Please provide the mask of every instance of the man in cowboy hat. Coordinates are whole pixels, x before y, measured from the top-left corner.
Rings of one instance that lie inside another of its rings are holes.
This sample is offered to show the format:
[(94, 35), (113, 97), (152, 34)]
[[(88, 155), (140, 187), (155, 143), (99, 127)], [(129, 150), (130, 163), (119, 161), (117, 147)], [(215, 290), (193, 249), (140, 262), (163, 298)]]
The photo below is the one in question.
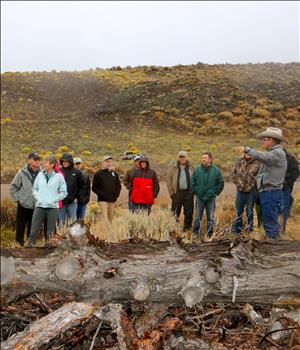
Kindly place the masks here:
[(285, 153), (281, 144), (283, 139), (282, 130), (274, 127), (268, 127), (265, 131), (258, 134), (258, 138), (262, 139), (263, 143), (262, 146), (267, 152), (260, 152), (248, 147), (238, 147), (237, 150), (244, 152), (253, 158), (258, 160), (262, 163), (257, 176), (257, 186), (259, 191), (262, 210), (264, 228), (266, 233), (266, 237), (270, 239), (278, 239), (279, 237), (280, 226), (278, 222), (278, 217), (283, 201), (283, 196), (282, 189), (285, 178), (287, 167), (287, 162)]

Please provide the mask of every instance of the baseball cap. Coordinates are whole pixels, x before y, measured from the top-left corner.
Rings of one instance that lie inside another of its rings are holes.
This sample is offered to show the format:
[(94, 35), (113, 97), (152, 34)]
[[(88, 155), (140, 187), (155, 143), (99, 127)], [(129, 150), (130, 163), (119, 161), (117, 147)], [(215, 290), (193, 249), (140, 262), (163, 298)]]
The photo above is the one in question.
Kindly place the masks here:
[(75, 157), (74, 160), (74, 164), (82, 163), (82, 162), (81, 158), (77, 157)]
[(111, 155), (105, 155), (102, 159), (102, 161), (106, 161), (110, 159), (113, 159)]
[(29, 159), (40, 160), (40, 157), (38, 153), (36, 152), (33, 152), (29, 153), (28, 157), (28, 161)]
[(188, 155), (186, 151), (181, 151), (178, 153), (178, 157), (188, 157)]
[(134, 157), (134, 161), (141, 160), (141, 156), (139, 155), (138, 155)]

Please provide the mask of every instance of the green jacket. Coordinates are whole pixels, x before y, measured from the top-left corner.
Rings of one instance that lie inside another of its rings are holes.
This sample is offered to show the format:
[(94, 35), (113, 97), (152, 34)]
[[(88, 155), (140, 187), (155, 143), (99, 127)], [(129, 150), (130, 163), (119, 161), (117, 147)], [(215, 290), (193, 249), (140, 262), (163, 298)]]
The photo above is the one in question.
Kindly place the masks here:
[(224, 181), (221, 172), (218, 167), (213, 164), (207, 168), (201, 165), (196, 169), (192, 176), (191, 183), (191, 189), (193, 193), (197, 195), (200, 200), (206, 202), (210, 200), (221, 193), (224, 187)]

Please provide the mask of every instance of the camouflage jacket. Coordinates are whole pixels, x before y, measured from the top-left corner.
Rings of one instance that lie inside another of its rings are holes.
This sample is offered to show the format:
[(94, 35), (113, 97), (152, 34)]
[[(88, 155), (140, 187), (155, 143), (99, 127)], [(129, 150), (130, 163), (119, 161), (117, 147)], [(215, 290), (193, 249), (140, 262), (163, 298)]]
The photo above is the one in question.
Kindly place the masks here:
[(249, 192), (252, 190), (256, 183), (256, 176), (260, 167), (260, 163), (258, 160), (252, 159), (246, 160), (244, 157), (237, 160), (234, 166), (233, 173), (233, 182), (236, 186), (238, 191), (245, 192)]

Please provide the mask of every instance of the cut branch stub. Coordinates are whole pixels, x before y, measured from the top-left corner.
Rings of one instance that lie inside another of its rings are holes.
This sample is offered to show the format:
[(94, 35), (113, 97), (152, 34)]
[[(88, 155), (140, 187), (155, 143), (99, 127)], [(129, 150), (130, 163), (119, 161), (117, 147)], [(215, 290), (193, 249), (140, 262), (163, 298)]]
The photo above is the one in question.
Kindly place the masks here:
[(75, 257), (71, 255), (70, 255), (61, 259), (58, 263), (56, 267), (56, 275), (59, 279), (68, 281), (76, 279), (81, 273), (81, 266), (79, 260)]
[(84, 245), (88, 243), (88, 239), (86, 233), (86, 227), (77, 223), (76, 223), (69, 228), (69, 232), (72, 242), (73, 242), (80, 246)]
[(200, 274), (201, 273), (194, 273), (180, 292), (179, 294), (181, 295), (184, 300), (187, 307), (191, 307), (199, 303), (203, 300), (206, 291), (205, 282), (203, 278)]
[(133, 297), (136, 301), (144, 301), (148, 299), (150, 295), (150, 288), (147, 282), (143, 280), (139, 280), (138, 283), (132, 286), (131, 293)]
[(206, 269), (204, 276), (207, 283), (212, 284), (216, 283), (219, 279), (220, 277), (220, 273), (216, 268), (211, 266)]
[(12, 256), (8, 257), (4, 256), (1, 256), (1, 286), (4, 285), (13, 279), (15, 275), (16, 270), (15, 267), (15, 260)]

